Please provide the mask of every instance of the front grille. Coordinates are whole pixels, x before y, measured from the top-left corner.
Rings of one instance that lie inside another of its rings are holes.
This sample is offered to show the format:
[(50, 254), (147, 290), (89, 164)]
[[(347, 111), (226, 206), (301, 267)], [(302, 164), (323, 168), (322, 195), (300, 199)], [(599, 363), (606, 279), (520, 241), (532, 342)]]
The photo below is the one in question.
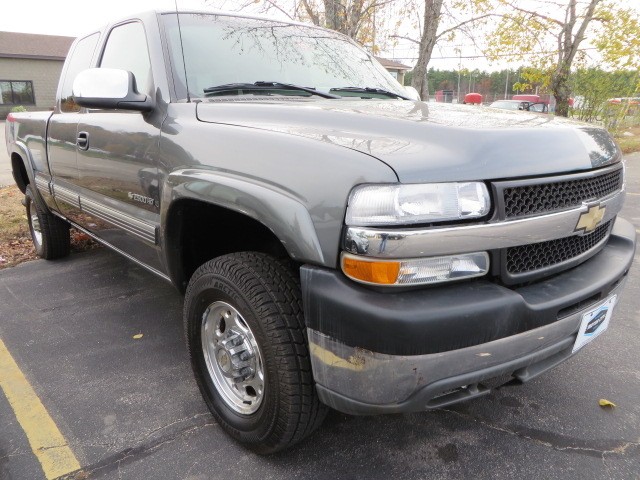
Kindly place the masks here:
[(588, 178), (510, 187), (503, 189), (505, 218), (513, 218), (543, 214), (579, 206), (584, 202), (600, 199), (622, 188), (623, 175), (621, 168), (617, 170)]
[(531, 272), (553, 266), (582, 255), (598, 245), (607, 237), (611, 221), (609, 221), (595, 229), (592, 233), (582, 236), (576, 235), (555, 240), (514, 247), (508, 248), (506, 254), (506, 269), (509, 274), (514, 275)]

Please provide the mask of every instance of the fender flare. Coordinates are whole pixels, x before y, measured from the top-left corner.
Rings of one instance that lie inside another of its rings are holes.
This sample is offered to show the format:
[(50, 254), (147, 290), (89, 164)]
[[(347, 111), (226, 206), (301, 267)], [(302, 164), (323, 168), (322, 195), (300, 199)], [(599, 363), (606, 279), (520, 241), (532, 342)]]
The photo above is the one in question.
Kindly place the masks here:
[(12, 173), (15, 180), (17, 184), (16, 173), (13, 167), (13, 157), (12, 159), (14, 153), (18, 155), (22, 158), (29, 181), (30, 185), (35, 185), (35, 173), (33, 167), (33, 160), (28, 148), (23, 142), (16, 140), (10, 144), (9, 153), (10, 160), (12, 165)]
[[(34, 196), (34, 200), (38, 203), (40, 207), (47, 211), (51, 211), (50, 205), (47, 202), (43, 196), (42, 192), (37, 188), (35, 172), (33, 165), (33, 159), (31, 153), (28, 148), (23, 142), (17, 140), (11, 143), (12, 148), (8, 149), (11, 163), (12, 165), (12, 174), (17, 185), (16, 173), (13, 167), (13, 161), (12, 157), (14, 153), (21, 157), (29, 182), (32, 187), (32, 191)], [(49, 175), (45, 174), (47, 181), (49, 180)]]
[(296, 261), (321, 265), (325, 263), (324, 257), (311, 216), (301, 200), (292, 193), (275, 186), (265, 184), (253, 178), (240, 177), (224, 173), (189, 168), (172, 172), (167, 178), (162, 190), (162, 196), (160, 217), (161, 233), (161, 241), (165, 241), (168, 233), (166, 229), (171, 208), (177, 201), (184, 199), (194, 200), (224, 208), (249, 217), (268, 228), (281, 242), (291, 257)]

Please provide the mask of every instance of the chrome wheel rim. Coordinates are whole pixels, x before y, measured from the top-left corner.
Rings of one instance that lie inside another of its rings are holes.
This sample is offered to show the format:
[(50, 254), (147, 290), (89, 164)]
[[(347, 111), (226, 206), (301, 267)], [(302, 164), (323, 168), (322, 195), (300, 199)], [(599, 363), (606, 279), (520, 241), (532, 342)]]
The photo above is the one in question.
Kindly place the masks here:
[(42, 232), (40, 223), (35, 206), (32, 199), (29, 199), (28, 206), (28, 211), (30, 227), (33, 242), (38, 250), (42, 244)]
[(233, 410), (241, 414), (248, 415), (256, 412), (261, 405), (264, 393), (264, 372), (262, 356), (254, 335), (247, 323), (236, 309), (231, 305), (225, 302), (217, 301), (208, 306), (202, 317), (201, 334), (202, 348), (209, 375), (225, 403)]

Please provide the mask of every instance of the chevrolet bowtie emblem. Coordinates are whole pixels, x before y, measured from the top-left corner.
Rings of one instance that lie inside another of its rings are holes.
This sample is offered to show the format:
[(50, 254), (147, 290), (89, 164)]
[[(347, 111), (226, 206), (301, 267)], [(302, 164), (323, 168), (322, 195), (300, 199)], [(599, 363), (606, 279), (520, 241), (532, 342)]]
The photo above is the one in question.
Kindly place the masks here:
[(575, 231), (583, 231), (584, 233), (588, 233), (596, 229), (596, 228), (603, 218), (607, 207), (601, 207), (598, 205), (592, 205), (586, 212), (582, 213), (576, 226)]

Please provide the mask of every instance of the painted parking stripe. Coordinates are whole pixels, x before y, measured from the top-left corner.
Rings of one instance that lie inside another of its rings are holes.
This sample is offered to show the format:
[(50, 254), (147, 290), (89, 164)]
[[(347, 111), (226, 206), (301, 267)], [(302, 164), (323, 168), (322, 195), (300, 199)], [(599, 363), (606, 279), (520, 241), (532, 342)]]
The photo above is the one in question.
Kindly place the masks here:
[(0, 338), (0, 386), (13, 410), (18, 421), (27, 437), (33, 452), (38, 459), (47, 479), (53, 479), (77, 470), (81, 468), (79, 463), (66, 441), (40, 400)]

